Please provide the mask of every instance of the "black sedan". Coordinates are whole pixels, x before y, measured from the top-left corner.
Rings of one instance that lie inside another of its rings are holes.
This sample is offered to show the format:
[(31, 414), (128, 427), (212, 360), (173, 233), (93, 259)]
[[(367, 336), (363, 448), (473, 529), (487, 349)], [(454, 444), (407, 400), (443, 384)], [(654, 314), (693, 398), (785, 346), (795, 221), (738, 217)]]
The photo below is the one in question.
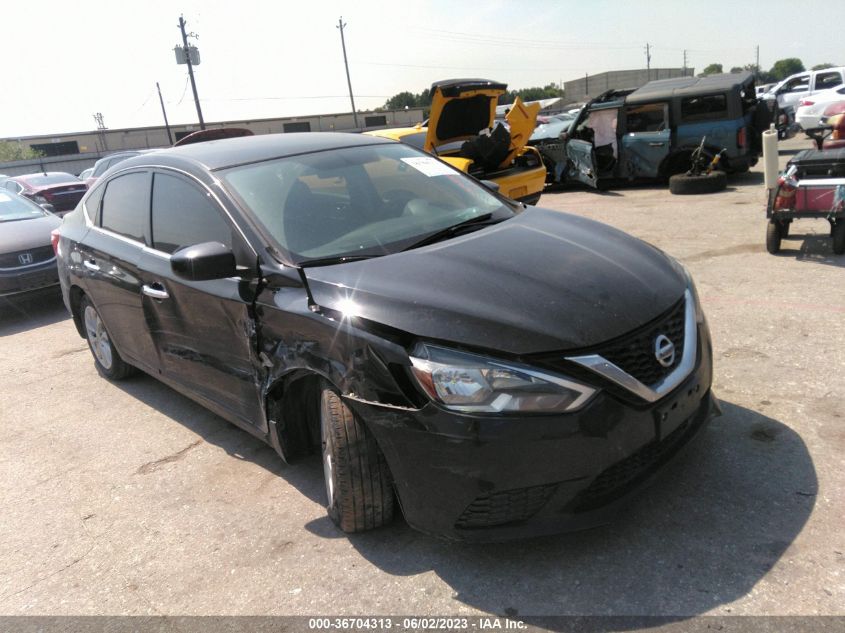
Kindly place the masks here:
[(55, 255), (51, 241), (51, 232), (58, 228), (61, 223), (60, 219), (24, 197), (10, 192), (0, 191), (0, 298), (52, 288), (55, 293), (59, 283)]
[(191, 145), (128, 159), (94, 186), (60, 228), (60, 276), (65, 301), (80, 335), (88, 339), (99, 373), (110, 379), (123, 379), (139, 367), (272, 445), (286, 461), (315, 450), (322, 453), (329, 515), (347, 533), (375, 528), (391, 520), (397, 498), (408, 524), (423, 531), (465, 540), (499, 539), (598, 525), (699, 432), (718, 406), (711, 392), (711, 342), (693, 283), (680, 265), (656, 249), (610, 227), (575, 216), (521, 205), (496, 195), (476, 181), (410, 146), (367, 136), (319, 133), (257, 136)]

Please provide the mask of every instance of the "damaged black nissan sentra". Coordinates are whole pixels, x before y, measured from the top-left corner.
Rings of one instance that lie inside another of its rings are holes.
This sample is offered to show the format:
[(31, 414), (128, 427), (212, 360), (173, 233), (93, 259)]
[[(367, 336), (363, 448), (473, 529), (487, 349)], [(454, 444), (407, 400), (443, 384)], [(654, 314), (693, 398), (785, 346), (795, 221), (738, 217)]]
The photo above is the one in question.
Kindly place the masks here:
[(598, 525), (698, 433), (718, 406), (711, 392), (711, 342), (693, 282), (680, 265), (655, 248), (610, 227), (580, 217), (511, 202), (431, 156), (403, 144), (367, 136), (319, 133), (257, 136), (197, 144), (130, 158), (105, 175), (62, 224), (57, 245), (63, 295), (80, 335), (86, 337), (101, 375), (121, 380), (138, 367), (272, 445), (287, 460), (321, 449), (330, 517), (346, 532), (375, 528), (391, 520), (396, 499), (409, 525), (426, 532), (463, 540), (494, 540)]

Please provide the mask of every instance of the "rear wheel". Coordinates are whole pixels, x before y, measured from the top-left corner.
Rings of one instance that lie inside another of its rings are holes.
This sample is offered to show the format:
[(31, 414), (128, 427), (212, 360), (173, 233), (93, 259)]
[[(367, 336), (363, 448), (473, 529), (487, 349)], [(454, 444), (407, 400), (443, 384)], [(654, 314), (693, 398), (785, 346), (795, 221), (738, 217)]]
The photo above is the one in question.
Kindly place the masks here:
[(782, 236), (780, 223), (772, 220), (767, 224), (766, 241), (766, 245), (767, 251), (771, 254), (777, 254), (780, 249)]
[(672, 194), (681, 195), (687, 195), (713, 193), (725, 189), (727, 185), (727, 178), (725, 173), (721, 171), (714, 171), (708, 174), (699, 175), (676, 174), (669, 178), (669, 189)]
[(110, 380), (122, 380), (133, 373), (133, 367), (124, 361), (120, 356), (113, 344), (102, 320), (96, 309), (87, 297), (83, 296), (79, 304), (79, 308), (83, 323), (87, 342), (94, 358), (96, 367), (99, 373)]
[(320, 421), (321, 425), (322, 457), (327, 496), (327, 507), (330, 518), (345, 532), (351, 533), (373, 529), (389, 523), (393, 515), (393, 495), (392, 482), (387, 464), (373, 437), (332, 388), (324, 388), (321, 395)]
[(845, 219), (840, 219), (834, 224), (832, 232), (833, 244), (833, 252), (838, 255), (845, 254)]

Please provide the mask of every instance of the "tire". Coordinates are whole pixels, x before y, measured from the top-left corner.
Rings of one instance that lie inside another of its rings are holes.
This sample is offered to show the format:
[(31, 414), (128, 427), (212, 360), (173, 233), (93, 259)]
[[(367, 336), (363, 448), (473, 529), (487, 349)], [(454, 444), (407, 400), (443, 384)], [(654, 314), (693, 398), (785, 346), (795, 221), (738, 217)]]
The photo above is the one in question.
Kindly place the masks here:
[(727, 185), (727, 177), (725, 173), (721, 171), (714, 171), (709, 174), (699, 176), (695, 175), (679, 174), (674, 175), (669, 178), (669, 188), (671, 193), (677, 195), (687, 195), (713, 193), (725, 189)]
[(780, 250), (782, 235), (780, 222), (774, 221), (769, 221), (766, 233), (766, 245), (767, 251), (771, 254), (777, 254)]
[(79, 312), (89, 347), (93, 357), (97, 371), (104, 377), (110, 380), (119, 381), (128, 377), (134, 372), (134, 368), (122, 359), (110, 338), (103, 322), (96, 309), (87, 297), (83, 296), (79, 304)]
[(845, 220), (839, 219), (834, 225), (832, 231), (833, 247), (833, 253), (839, 255), (845, 254)]
[(332, 388), (323, 388), (321, 395), (320, 419), (321, 427), (321, 449), (327, 496), (327, 509), (330, 517), (344, 532), (352, 533), (375, 529), (392, 521), (394, 507), (392, 481), (387, 464), (373, 437)]

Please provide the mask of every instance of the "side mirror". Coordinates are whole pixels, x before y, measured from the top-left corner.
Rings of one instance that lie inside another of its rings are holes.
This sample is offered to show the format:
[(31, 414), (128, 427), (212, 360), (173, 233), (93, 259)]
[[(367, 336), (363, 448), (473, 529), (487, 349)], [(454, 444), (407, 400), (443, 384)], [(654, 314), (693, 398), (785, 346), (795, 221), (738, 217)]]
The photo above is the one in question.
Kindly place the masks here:
[(500, 185), (494, 181), (488, 180), (480, 180), (481, 184), (486, 188), (491, 191), (498, 193), (500, 189)]
[(236, 275), (236, 262), (234, 254), (230, 248), (218, 242), (207, 242), (182, 248), (174, 252), (170, 257), (172, 271), (181, 278), (192, 281), (200, 281), (229, 278)]
[(41, 203), (39, 206), (47, 212), (55, 214), (55, 209), (53, 205), (49, 203)]

